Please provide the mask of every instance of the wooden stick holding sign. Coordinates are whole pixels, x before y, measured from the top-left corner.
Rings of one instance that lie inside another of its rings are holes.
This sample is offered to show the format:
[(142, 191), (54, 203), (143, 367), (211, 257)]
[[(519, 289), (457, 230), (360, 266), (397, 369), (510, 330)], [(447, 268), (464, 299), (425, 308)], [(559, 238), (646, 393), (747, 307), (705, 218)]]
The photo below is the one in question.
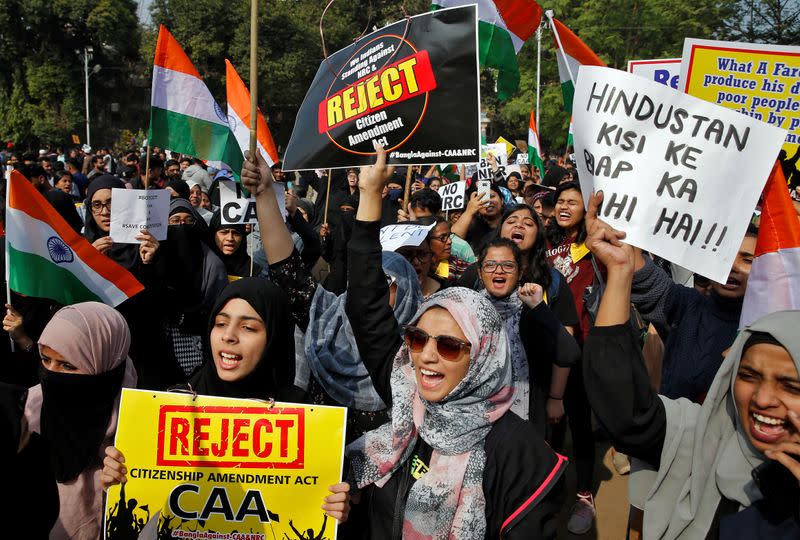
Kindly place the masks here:
[(257, 103), (258, 89), (257, 79), (258, 77), (257, 47), (258, 35), (258, 0), (251, 0), (250, 57), (250, 79), (249, 83), (250, 101), (250, 127), (249, 150), (251, 159), (256, 163), (257, 139), (258, 109)]
[(145, 175), (143, 185), (144, 183), (144, 189), (148, 189), (149, 185), (150, 156), (151, 152), (150, 145), (150, 140), (148, 137), (148, 143), (146, 147), (146, 160)]
[(326, 226), (328, 222), (328, 213), (330, 196), (332, 176), (332, 169), (328, 169), (326, 197), (325, 200), (324, 223)]
[(410, 164), (407, 168), (405, 186), (404, 190), (403, 209), (407, 210), (409, 202), (410, 194), (411, 180), (413, 173), (412, 167)]

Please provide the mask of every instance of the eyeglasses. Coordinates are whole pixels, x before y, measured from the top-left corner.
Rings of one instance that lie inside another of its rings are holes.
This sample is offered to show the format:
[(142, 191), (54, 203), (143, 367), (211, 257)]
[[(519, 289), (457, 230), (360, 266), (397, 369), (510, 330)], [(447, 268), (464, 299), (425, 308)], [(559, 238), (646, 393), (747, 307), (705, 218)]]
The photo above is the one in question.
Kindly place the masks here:
[(168, 225), (194, 225), (196, 222), (195, 218), (191, 216), (182, 217), (178, 215), (169, 217), (168, 221)]
[(110, 214), (111, 210), (111, 201), (110, 199), (105, 202), (97, 201), (91, 202), (91, 209), (94, 214), (102, 214), (103, 209), (107, 209)]
[(433, 240), (436, 240), (442, 243), (446, 243), (450, 241), (452, 241), (453, 233), (448, 233), (450, 234), (444, 234), (436, 236), (433, 236), (429, 237)]
[(514, 271), (517, 267), (516, 263), (512, 261), (499, 261), (489, 260), (482, 263), (481, 268), (484, 272), (491, 273), (496, 273), (499, 267), (503, 269), (503, 273), (510, 273)]
[(437, 341), (437, 353), (445, 360), (450, 361), (454, 361), (458, 360), (463, 350), (470, 350), (471, 344), (455, 337), (443, 335), (435, 336), (431, 336), (416, 326), (408, 325), (404, 325), (404, 339), (407, 346), (411, 352), (418, 353), (422, 351), (430, 338)]

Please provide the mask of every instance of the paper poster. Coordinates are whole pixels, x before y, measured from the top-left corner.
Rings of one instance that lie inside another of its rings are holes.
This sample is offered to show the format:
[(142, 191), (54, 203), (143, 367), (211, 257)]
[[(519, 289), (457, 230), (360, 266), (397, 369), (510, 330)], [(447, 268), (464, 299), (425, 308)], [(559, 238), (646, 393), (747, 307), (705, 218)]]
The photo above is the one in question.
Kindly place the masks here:
[(681, 58), (672, 58), (668, 59), (632, 60), (628, 62), (628, 72), (668, 86), (674, 89), (678, 89), (679, 85), (681, 62)]
[[(221, 221), (224, 224), (254, 224), (258, 223), (256, 208), (256, 202), (254, 197), (245, 197), (242, 188), (241, 184), (233, 181), (225, 180), (219, 182), (220, 205)], [(272, 185), (276, 196), (281, 213), (285, 213), (285, 188), (283, 183), (274, 182)]]
[(142, 229), (146, 229), (159, 241), (166, 239), (167, 234), (170, 194), (167, 190), (131, 190), (120, 188), (112, 188), (112, 209), (109, 236), (117, 243), (140, 244), (136, 237)]
[(466, 190), (466, 181), (460, 181), (443, 185), (440, 187), (438, 192), (442, 199), (442, 211), (463, 210), (466, 204), (466, 200), (465, 196)]
[(346, 408), (280, 403), (203, 396), (181, 393), (123, 389), (115, 445), (124, 454), (128, 479), (125, 484), (111, 487), (107, 495), (104, 528), (106, 540), (129, 539), (212, 538), (234, 540), (283, 540), (296, 537), (293, 531), (313, 531), (312, 538), (336, 539), (336, 521), (330, 518), (325, 519), (321, 506), (330, 486), (341, 481)]
[(394, 251), (400, 247), (409, 246), (418, 246), (424, 241), (427, 236), (429, 231), (435, 226), (435, 223), (428, 225), (404, 224), (400, 223), (393, 225), (389, 225), (381, 228), (380, 233), (380, 242), (383, 251)]
[[(424, 13), (392, 24), (359, 39), (351, 45), (329, 56), (320, 66), (300, 109), (283, 161), (284, 170), (349, 167), (373, 164), (375, 157), (374, 143), (382, 144), (387, 151), (389, 164), (434, 164), (442, 162), (477, 162), (480, 142), (480, 127), (476, 6), (470, 5)], [(443, 137), (442, 126), (447, 126), (447, 134)]]
[(718, 104), (788, 131), (783, 148), (791, 158), (800, 147), (800, 47), (796, 46), (755, 44), (693, 39), (685, 39), (681, 69), (681, 87), (688, 94)]
[(774, 164), (786, 132), (776, 127), (625, 72), (606, 68), (584, 66), (576, 89), (573, 112), (577, 166), (585, 202), (593, 190), (605, 192), (601, 217), (612, 226), (628, 233), (625, 241), (719, 282), (725, 282), (764, 185)]

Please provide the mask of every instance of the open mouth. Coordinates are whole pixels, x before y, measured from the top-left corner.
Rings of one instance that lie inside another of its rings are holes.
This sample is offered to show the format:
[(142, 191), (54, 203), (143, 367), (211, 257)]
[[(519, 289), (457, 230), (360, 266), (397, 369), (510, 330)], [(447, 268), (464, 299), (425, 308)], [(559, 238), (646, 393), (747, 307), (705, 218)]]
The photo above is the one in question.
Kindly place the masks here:
[(232, 370), (237, 368), (242, 359), (241, 355), (237, 355), (232, 353), (224, 352), (220, 352), (218, 356), (220, 361), (220, 367), (225, 370)]
[(564, 211), (560, 211), (557, 215), (557, 219), (560, 221), (566, 221), (570, 220), (572, 216), (570, 212)]
[(425, 368), (418, 367), (418, 370), (420, 383), (423, 388), (430, 389), (434, 389), (442, 383), (444, 379), (444, 375), (438, 372)]
[(785, 424), (785, 420), (778, 418), (751, 412), (750, 416), (751, 422), (751, 434), (755, 439), (765, 443), (774, 443), (781, 439), (786, 432)]
[(735, 290), (739, 288), (741, 284), (741, 282), (735, 278), (729, 276), (728, 281), (727, 279), (726, 283), (722, 284), (722, 287), (727, 290)]
[(522, 231), (516, 230), (511, 233), (511, 239), (514, 243), (520, 244), (524, 241), (525, 237), (525, 235)]
[(492, 288), (496, 290), (500, 290), (504, 288), (509, 280), (505, 277), (496, 276), (491, 279)]

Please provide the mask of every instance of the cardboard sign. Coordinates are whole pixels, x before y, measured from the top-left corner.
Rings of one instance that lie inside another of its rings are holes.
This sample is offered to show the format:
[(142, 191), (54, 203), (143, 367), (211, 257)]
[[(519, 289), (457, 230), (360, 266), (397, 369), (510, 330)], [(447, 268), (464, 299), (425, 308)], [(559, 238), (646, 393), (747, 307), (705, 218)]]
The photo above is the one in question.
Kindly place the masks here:
[(678, 89), (680, 76), (681, 58), (672, 58), (668, 59), (640, 60), (632, 60), (628, 62), (628, 72), (668, 86), (674, 89)]
[(600, 217), (614, 227), (627, 233), (626, 241), (719, 282), (725, 282), (757, 202), (785, 137), (785, 131), (637, 76), (607, 68), (583, 66), (576, 90), (573, 111), (577, 165), (585, 203), (592, 190), (605, 192)]
[(405, 246), (419, 246), (424, 241), (427, 236), (429, 231), (435, 226), (435, 223), (428, 225), (404, 224), (403, 223), (382, 227), (380, 231), (380, 241), (383, 251), (394, 251), (399, 248)]
[(518, 153), (516, 157), (516, 163), (519, 165), (528, 165), (529, 163), (529, 157), (527, 153)]
[(167, 190), (131, 190), (120, 188), (112, 188), (112, 209), (109, 235), (115, 243), (121, 243), (140, 244), (136, 237), (142, 229), (146, 229), (159, 241), (166, 239), (167, 234), (170, 194)]
[(277, 403), (272, 406), (260, 401), (123, 389), (115, 445), (124, 454), (128, 482), (109, 488), (104, 515), (105, 539), (110, 540), (130, 538), (148, 539), (173, 538), (253, 538), (283, 540), (286, 536), (294, 538), (293, 531), (313, 529), (315, 537), (336, 539), (336, 522), (331, 518), (325, 519), (320, 508), (329, 486), (340, 481), (342, 472), (346, 408)]
[(465, 196), (466, 190), (466, 181), (460, 181), (458, 182), (454, 182), (441, 186), (438, 192), (442, 199), (442, 211), (462, 210), (466, 204), (466, 200)]
[[(480, 130), (476, 6), (472, 5), (429, 12), (402, 20), (361, 38), (353, 44), (329, 56), (320, 66), (300, 109), (283, 161), (284, 170), (350, 167), (373, 164), (375, 157), (374, 143), (383, 144), (391, 164), (434, 164), (442, 162), (477, 162), (480, 142)], [(446, 136), (441, 136), (444, 124), (448, 127)]]
[(693, 39), (685, 39), (681, 69), (681, 86), (686, 93), (731, 109), (788, 131), (783, 149), (792, 157), (800, 144), (800, 47), (794, 46), (754, 44)]
[[(244, 196), (241, 184), (233, 181), (219, 181), (221, 223), (225, 224), (254, 224), (258, 223), (255, 198), (251, 196), (246, 198)], [(285, 213), (285, 191), (284, 184), (276, 182), (272, 184), (282, 214)]]

